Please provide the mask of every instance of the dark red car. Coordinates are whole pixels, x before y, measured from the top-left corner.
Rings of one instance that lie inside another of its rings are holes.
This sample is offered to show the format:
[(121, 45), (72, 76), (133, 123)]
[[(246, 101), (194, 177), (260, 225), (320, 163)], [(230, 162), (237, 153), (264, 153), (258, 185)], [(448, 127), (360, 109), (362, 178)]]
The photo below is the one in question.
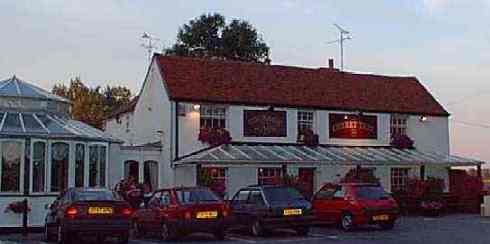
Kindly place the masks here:
[(55, 240), (59, 243), (70, 243), (75, 240), (86, 237), (96, 237), (98, 243), (102, 243), (106, 237), (117, 237), (120, 243), (127, 243), (129, 237), (131, 209), (129, 204), (120, 198), (118, 194), (106, 189), (92, 188), (69, 188), (55, 200), (55, 202), (47, 206), (49, 210), (45, 220), (45, 237), (47, 241), (51, 241)]
[(212, 233), (218, 239), (223, 240), (225, 228), (224, 222), (230, 211), (222, 200), (207, 188), (199, 187), (178, 187), (176, 188), (162, 189), (154, 192), (150, 199), (139, 209), (133, 214), (133, 225), (134, 233), (138, 236), (144, 235), (147, 232), (155, 232), (159, 233), (162, 240), (172, 240), (177, 239), (182, 236), (197, 232)]
[(354, 183), (344, 183), (335, 185), (329, 184), (322, 187), (314, 196), (312, 200), (313, 208), (318, 222), (323, 223), (335, 223), (345, 230), (350, 230), (360, 225), (372, 224), (376, 224), (380, 226), (384, 229), (392, 229), (399, 215), (399, 208), (395, 200), (378, 184)]

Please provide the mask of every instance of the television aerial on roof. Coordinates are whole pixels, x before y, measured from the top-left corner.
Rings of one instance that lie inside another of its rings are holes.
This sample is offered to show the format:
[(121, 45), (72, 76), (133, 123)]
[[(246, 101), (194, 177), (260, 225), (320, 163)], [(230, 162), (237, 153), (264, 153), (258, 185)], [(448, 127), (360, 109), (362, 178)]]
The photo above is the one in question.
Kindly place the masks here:
[(147, 42), (146, 44), (144, 43), (140, 45), (147, 50), (149, 62), (151, 62), (151, 60), (153, 52), (157, 47), (156, 41), (157, 42), (161, 40), (146, 32), (144, 32), (141, 37), (141, 38), (146, 40)]
[(327, 42), (327, 44), (338, 43), (340, 44), (340, 54), (341, 66), (340, 70), (343, 71), (343, 61), (344, 55), (343, 48), (343, 44), (345, 40), (350, 40), (353, 38), (350, 36), (350, 32), (346, 30), (342, 27), (337, 24), (334, 23), (334, 25), (339, 31), (339, 39), (333, 41)]

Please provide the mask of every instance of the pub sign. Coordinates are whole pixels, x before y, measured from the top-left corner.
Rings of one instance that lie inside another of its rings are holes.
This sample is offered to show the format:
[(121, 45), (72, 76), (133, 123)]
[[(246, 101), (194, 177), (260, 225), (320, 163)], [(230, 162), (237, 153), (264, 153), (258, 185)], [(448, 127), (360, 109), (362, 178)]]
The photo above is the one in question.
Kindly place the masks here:
[(244, 110), (244, 137), (287, 137), (287, 116), (286, 111), (255, 110)]
[(360, 115), (348, 114), (329, 114), (329, 132), (330, 138), (353, 139), (377, 139), (377, 116)]

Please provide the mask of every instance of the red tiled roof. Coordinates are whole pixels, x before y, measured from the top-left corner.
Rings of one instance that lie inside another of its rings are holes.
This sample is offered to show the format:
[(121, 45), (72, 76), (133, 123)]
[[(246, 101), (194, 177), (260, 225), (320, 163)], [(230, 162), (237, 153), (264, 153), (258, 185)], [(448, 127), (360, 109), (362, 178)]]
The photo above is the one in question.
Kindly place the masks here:
[(338, 70), (323, 68), (318, 69), (228, 61), (159, 55), (155, 54), (156, 58), (160, 67), (163, 78), (171, 100), (180, 101), (272, 106), (299, 107), (338, 110), (424, 114), (428, 115), (449, 116), (448, 112), (441, 106), (421, 83), (414, 77), (400, 77), (339, 72)]
[(107, 116), (106, 120), (111, 119), (126, 113), (130, 112), (134, 112), (135, 107), (138, 101), (139, 96), (135, 96), (129, 103), (118, 108), (108, 116)]

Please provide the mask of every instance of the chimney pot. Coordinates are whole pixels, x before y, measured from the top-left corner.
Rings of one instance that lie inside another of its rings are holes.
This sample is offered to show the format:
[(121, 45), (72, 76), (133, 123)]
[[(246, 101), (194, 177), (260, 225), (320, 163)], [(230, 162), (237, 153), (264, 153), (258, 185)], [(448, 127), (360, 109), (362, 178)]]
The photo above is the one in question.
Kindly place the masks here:
[(330, 69), (334, 69), (334, 59), (332, 58), (331, 57), (328, 61), (328, 68)]

